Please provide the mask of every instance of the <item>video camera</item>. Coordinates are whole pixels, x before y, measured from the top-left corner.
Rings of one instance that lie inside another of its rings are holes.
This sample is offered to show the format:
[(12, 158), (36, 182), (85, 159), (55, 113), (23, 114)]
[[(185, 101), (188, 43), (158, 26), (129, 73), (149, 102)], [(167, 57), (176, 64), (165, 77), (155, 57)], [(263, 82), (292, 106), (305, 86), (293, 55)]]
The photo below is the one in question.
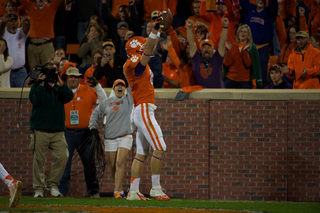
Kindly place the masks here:
[(34, 84), (32, 83), (38, 82), (40, 83), (38, 79), (38, 77), (41, 73), (47, 77), (44, 80), (44, 82), (49, 83), (57, 83), (58, 81), (58, 75), (56, 72), (56, 68), (54, 67), (48, 67), (45, 65), (38, 65), (32, 70), (30, 74), (30, 78), (29, 85)]

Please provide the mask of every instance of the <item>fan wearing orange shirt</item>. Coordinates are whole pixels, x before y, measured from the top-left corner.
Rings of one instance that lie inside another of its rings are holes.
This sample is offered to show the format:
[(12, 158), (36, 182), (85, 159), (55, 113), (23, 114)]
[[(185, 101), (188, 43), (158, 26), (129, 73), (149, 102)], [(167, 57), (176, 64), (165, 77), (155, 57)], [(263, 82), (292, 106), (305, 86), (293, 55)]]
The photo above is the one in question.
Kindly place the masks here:
[(236, 17), (231, 3), (230, 0), (217, 0), (216, 3), (217, 12), (210, 13), (206, 12), (206, 0), (203, 0), (200, 9), (200, 13), (201, 17), (205, 19), (206, 21), (210, 22), (208, 29), (208, 30), (211, 34), (210, 33), (210, 38), (213, 42), (215, 46), (213, 47), (218, 50), (219, 39), (220, 41), (220, 35), (222, 31), (222, 23), (221, 21), (223, 17), (228, 17), (229, 21), (228, 35), (227, 40), (229, 42), (234, 42), (236, 39), (235, 31), (236, 21)]
[(55, 52), (52, 40), (55, 36), (53, 27), (55, 15), (58, 8), (60, 4), (61, 0), (52, 0), (50, 4), (45, 0), (38, 0), (34, 3), (29, 0), (19, 0), (28, 13), (30, 17), (30, 23), (31, 23), (29, 36), (30, 42), (27, 48), (28, 61), (30, 70), (32, 70), (36, 65), (45, 64), (50, 58), (54, 56), (54, 52)]
[(68, 145), (69, 157), (62, 177), (60, 181), (59, 190), (65, 197), (69, 189), (71, 167), (74, 150), (76, 149), (81, 159), (84, 169), (85, 181), (86, 183), (88, 196), (93, 197), (99, 197), (99, 184), (97, 176), (95, 162), (91, 160), (91, 153), (86, 152), (92, 144), (85, 143), (86, 139), (90, 134), (89, 125), (90, 118), (94, 108), (98, 104), (108, 97), (100, 84), (96, 81), (91, 82), (93, 87), (88, 87), (90, 86), (80, 84), (80, 78), (82, 76), (77, 68), (70, 66), (62, 76), (67, 85), (72, 91), (74, 95), (71, 101), (64, 105), (65, 113), (65, 124), (66, 128), (65, 137)]
[(154, 27), (146, 40), (145, 38), (138, 36), (129, 39), (126, 44), (126, 51), (128, 56), (130, 57), (124, 65), (123, 69), (129, 84), (132, 89), (132, 94), (135, 108), (133, 114), (133, 121), (137, 128), (136, 139), (136, 153), (131, 170), (131, 179), (130, 190), (127, 197), (127, 200), (150, 200), (139, 192), (139, 185), (144, 166), (144, 163), (147, 158), (150, 145), (153, 149), (153, 152), (151, 160), (152, 188), (149, 196), (154, 197), (158, 200), (170, 200), (170, 197), (163, 192), (160, 183), (161, 163), (166, 147), (161, 129), (156, 120), (154, 114), (156, 108), (155, 103), (155, 96), (153, 82), (153, 74), (148, 64), (153, 53), (154, 48), (160, 36), (159, 28), (161, 16), (156, 21)]

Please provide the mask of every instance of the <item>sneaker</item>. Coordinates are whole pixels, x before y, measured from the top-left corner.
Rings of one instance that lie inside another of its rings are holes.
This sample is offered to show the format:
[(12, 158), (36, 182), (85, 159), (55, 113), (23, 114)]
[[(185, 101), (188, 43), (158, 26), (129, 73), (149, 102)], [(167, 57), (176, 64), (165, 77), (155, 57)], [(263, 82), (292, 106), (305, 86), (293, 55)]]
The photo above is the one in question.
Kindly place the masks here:
[(146, 197), (141, 193), (138, 191), (132, 191), (131, 193), (131, 190), (128, 194), (127, 198), (125, 199), (130, 200), (152, 200)]
[(61, 194), (58, 188), (56, 187), (54, 187), (50, 189), (51, 195), (54, 197), (63, 197), (63, 196), (62, 192)]
[(20, 200), (21, 196), (21, 190), (23, 185), (21, 181), (14, 180), (9, 187), (10, 198), (9, 207), (12, 208), (16, 207)]
[(100, 198), (100, 197), (99, 193), (97, 193), (89, 196), (92, 198)]
[(36, 190), (34, 196), (34, 198), (43, 198), (44, 197), (44, 193), (43, 190)]
[(112, 195), (116, 198), (126, 198), (126, 196), (124, 192), (118, 193), (120, 192), (114, 192), (114, 195)]
[(159, 187), (152, 187), (151, 191), (150, 192), (150, 196), (156, 198), (158, 200), (162, 201), (166, 200), (170, 200), (170, 197), (165, 194), (162, 190), (161, 186), (157, 186)]

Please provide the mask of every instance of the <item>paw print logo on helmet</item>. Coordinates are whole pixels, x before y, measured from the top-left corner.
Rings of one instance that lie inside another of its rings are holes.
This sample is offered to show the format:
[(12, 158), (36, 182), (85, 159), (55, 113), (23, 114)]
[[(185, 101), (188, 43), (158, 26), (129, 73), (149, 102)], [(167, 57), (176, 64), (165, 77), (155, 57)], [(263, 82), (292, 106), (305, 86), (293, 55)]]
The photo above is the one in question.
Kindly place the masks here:
[(128, 56), (131, 57), (133, 55), (138, 54), (142, 54), (143, 50), (144, 50), (144, 46), (146, 42), (146, 39), (144, 37), (138, 36), (134, 36), (136, 37), (133, 37), (127, 41), (125, 48)]

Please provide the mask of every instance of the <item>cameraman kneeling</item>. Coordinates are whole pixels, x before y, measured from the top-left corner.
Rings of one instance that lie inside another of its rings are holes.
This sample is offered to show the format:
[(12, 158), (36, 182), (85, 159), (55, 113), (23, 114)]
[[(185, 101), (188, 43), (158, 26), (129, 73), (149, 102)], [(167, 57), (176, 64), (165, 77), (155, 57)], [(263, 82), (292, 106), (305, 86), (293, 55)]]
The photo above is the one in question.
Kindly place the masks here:
[[(55, 72), (57, 76), (55, 77), (46, 78), (47, 76), (43, 74), (44, 70), (39, 73), (38, 80), (33, 85), (29, 94), (29, 98), (32, 104), (32, 114), (30, 120), (30, 127), (33, 132), (31, 135), (31, 141), (30, 145), (33, 155), (33, 181), (34, 197), (43, 197), (45, 187), (50, 188), (51, 196), (58, 197), (62, 196), (57, 187), (64, 171), (64, 169), (68, 159), (68, 149), (64, 134), (65, 130), (65, 116), (64, 105), (73, 99), (73, 93), (65, 83), (63, 83), (59, 76), (57, 71)], [(45, 183), (44, 167), (46, 154), (48, 147), (52, 152), (53, 161), (50, 173), (46, 179), (46, 186)]]

